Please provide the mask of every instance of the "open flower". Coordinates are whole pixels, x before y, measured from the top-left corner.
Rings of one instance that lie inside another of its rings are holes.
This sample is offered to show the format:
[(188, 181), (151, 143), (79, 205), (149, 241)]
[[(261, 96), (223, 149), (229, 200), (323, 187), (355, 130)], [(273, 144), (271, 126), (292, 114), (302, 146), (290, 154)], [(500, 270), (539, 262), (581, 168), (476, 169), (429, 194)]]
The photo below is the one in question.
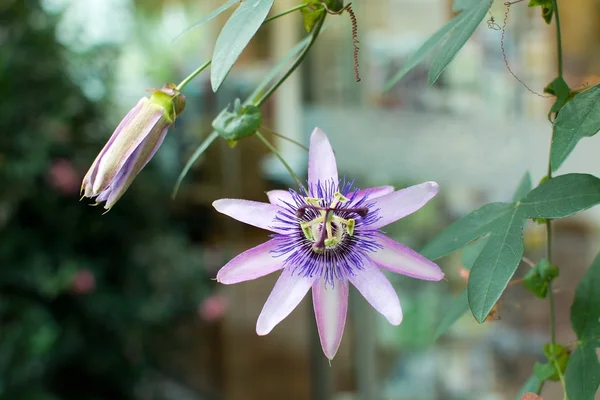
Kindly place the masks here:
[(391, 185), (363, 190), (355, 190), (350, 183), (339, 181), (334, 153), (324, 132), (317, 127), (311, 135), (308, 168), (308, 189), (268, 192), (270, 203), (231, 199), (216, 200), (213, 204), (216, 210), (245, 223), (274, 232), (272, 239), (237, 256), (218, 272), (216, 280), (227, 285), (257, 278), (281, 269), (283, 271), (258, 317), (256, 330), (259, 335), (266, 335), (296, 307), (311, 288), (314, 308), (321, 344), (326, 357), (333, 359), (341, 342), (347, 312), (349, 283), (353, 284), (369, 303), (393, 325), (398, 325), (402, 320), (402, 312), (396, 292), (381, 270), (382, 269), (424, 280), (440, 280), (445, 276), (437, 265), (409, 248), (386, 237), (379, 229), (418, 210), (437, 194), (439, 187), (435, 182), (428, 182), (397, 191)]
[(84, 197), (95, 198), (97, 204), (105, 202), (105, 209), (109, 210), (125, 192), (138, 174), (150, 160), (161, 145), (169, 128), (185, 107), (185, 98), (172, 84), (167, 84), (162, 89), (154, 91), (150, 98), (143, 97), (134, 108), (123, 119), (84, 177), (81, 189)]

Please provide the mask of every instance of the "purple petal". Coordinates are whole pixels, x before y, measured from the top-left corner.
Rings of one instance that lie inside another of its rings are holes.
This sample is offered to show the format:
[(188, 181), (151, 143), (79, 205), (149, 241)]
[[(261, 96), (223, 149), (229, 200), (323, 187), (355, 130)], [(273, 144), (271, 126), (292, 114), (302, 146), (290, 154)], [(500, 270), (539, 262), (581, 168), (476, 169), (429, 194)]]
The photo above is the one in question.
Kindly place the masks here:
[(260, 245), (241, 253), (221, 268), (217, 274), (217, 281), (224, 284), (233, 284), (258, 278), (276, 271), (282, 268), (285, 258), (283, 257), (276, 257), (270, 252), (275, 249), (277, 244), (275, 238)]
[(289, 315), (296, 307), (304, 297), (314, 282), (319, 277), (307, 277), (297, 274), (293, 274), (290, 268), (285, 268), (275, 285), (264, 306), (258, 318), (256, 329), (257, 334), (262, 336), (268, 334), (275, 326)]
[(125, 126), (131, 123), (133, 119), (139, 112), (145, 100), (141, 99), (126, 115), (117, 127), (90, 167), (83, 180), (83, 184), (85, 187), (86, 197), (91, 197), (94, 193), (92, 189), (97, 175), (99, 162), (111, 146)]
[[(372, 199), (386, 195), (394, 192), (394, 186), (381, 186), (379, 187), (375, 187), (366, 189), (358, 190), (356, 194), (355, 200), (359, 200), (367, 194), (369, 199)], [(349, 193), (346, 197), (350, 198), (355, 193)]]
[(347, 312), (348, 300), (348, 280), (336, 281), (334, 286), (326, 285), (324, 279), (320, 279), (314, 283), (312, 289), (313, 303), (319, 336), (323, 351), (327, 358), (333, 359), (340, 345), (343, 334)]
[(148, 135), (145, 139), (131, 155), (119, 172), (110, 186), (110, 195), (107, 200), (105, 205), (105, 209), (109, 210), (122, 196), (140, 172), (152, 158), (156, 152), (161, 146), (168, 131), (168, 128), (163, 128), (159, 135), (153, 134)]
[(241, 222), (278, 233), (284, 233), (286, 232), (272, 227), (280, 207), (267, 203), (236, 199), (221, 199), (213, 202), (213, 207), (219, 212), (229, 216)]
[(356, 271), (355, 275), (351, 275), (349, 279), (367, 301), (393, 325), (399, 325), (402, 320), (402, 312), (398, 297), (392, 285), (379, 268), (374, 263), (365, 262), (363, 269)]
[(292, 196), (289, 191), (283, 190), (273, 190), (266, 192), (270, 203), (278, 206), (285, 207), (285, 203), (295, 204)]
[(369, 254), (369, 258), (379, 266), (392, 272), (423, 280), (438, 281), (442, 279), (444, 275), (438, 265), (408, 247), (393, 240), (379, 233), (375, 233), (375, 239), (376, 243), (384, 247)]
[(311, 136), (309, 152), (308, 173), (308, 179), (309, 189), (316, 186), (320, 182), (326, 182), (333, 181), (337, 186), (338, 180), (338, 175), (336, 161), (333, 150), (325, 133), (319, 128), (315, 128)]
[(369, 226), (369, 228), (376, 229), (380, 228), (396, 221), (420, 209), (432, 198), (439, 192), (439, 185), (435, 182), (426, 182), (421, 184), (412, 186), (374, 199), (374, 204), (371, 208), (374, 210), (379, 209), (378, 214), (381, 218)]
[(136, 107), (136, 112), (132, 114), (131, 111), (117, 128), (110, 141), (105, 147), (105, 151), (98, 163), (97, 171), (93, 189), (96, 192), (102, 191), (114, 181), (116, 177), (133, 155), (133, 153), (141, 147), (143, 142), (154, 132), (161, 132), (170, 125), (161, 120), (163, 116), (162, 108), (150, 103), (147, 97), (140, 100), (141, 107)]

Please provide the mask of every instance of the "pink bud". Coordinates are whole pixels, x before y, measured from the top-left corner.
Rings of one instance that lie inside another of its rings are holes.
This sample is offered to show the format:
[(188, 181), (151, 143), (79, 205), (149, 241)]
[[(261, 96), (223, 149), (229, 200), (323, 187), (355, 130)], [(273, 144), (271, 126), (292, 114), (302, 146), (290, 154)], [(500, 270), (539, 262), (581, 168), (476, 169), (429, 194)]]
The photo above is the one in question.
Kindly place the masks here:
[(95, 289), (95, 277), (92, 271), (86, 268), (78, 271), (74, 276), (71, 285), (71, 289), (74, 293), (79, 294), (87, 294), (93, 292)]
[(48, 171), (48, 180), (50, 185), (64, 195), (73, 195), (78, 193), (80, 176), (69, 161), (64, 159), (59, 159), (52, 163)]
[(198, 313), (202, 319), (208, 322), (213, 322), (222, 318), (226, 311), (228, 307), (228, 303), (227, 299), (219, 295), (211, 295), (204, 299), (198, 307)]

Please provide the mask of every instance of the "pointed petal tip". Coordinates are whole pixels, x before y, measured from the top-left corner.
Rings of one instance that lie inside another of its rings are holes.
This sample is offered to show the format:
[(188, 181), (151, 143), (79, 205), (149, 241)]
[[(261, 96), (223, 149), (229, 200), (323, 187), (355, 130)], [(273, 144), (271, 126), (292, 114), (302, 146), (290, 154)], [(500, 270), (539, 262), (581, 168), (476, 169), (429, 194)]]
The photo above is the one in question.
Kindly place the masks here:
[(260, 318), (258, 322), (257, 320), (256, 332), (258, 336), (265, 336), (271, 332), (273, 328), (270, 328), (264, 324), (261, 323)]

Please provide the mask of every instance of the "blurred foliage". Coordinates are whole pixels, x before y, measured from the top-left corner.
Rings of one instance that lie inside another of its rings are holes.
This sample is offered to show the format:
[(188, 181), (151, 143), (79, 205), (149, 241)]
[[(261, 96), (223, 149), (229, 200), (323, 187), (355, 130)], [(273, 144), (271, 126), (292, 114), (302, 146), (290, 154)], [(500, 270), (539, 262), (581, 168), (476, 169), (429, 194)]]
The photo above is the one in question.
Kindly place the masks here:
[[(103, 105), (89, 101), (70, 77), (66, 61), (70, 54), (55, 41), (56, 17), (44, 13), (37, 0), (6, 0), (0, 4), (0, 42), (2, 46), (0, 61), (0, 92), (4, 98), (0, 110), (0, 221), (0, 399), (132, 399), (138, 383), (154, 369), (155, 352), (168, 345), (162, 334), (179, 321), (194, 315), (197, 305), (211, 289), (199, 250), (191, 246), (185, 229), (198, 233), (198, 226), (190, 226), (180, 209), (176, 219), (168, 195), (170, 187), (163, 186), (159, 168), (150, 163), (118, 205), (107, 215), (78, 201), (81, 178), (106, 140), (111, 127), (102, 122)], [(92, 53), (77, 61), (103, 65), (108, 77), (111, 49), (102, 49), (99, 60)]]

